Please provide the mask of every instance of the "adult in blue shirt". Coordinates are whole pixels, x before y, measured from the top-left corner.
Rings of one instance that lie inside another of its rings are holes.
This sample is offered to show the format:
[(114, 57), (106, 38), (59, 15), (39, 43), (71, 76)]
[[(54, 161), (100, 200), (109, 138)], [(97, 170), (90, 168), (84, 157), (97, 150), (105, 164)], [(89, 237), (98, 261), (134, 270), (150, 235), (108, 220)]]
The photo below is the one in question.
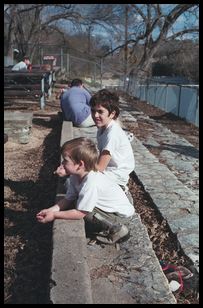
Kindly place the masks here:
[(85, 127), (94, 126), (95, 124), (92, 118), (91, 113), (91, 109), (89, 103), (91, 96), (90, 94), (83, 86), (82, 80), (78, 79), (73, 79), (75, 80), (72, 80), (70, 89), (64, 91), (62, 94), (60, 99), (62, 112), (64, 120), (71, 121), (72, 121), (73, 125), (79, 127)]

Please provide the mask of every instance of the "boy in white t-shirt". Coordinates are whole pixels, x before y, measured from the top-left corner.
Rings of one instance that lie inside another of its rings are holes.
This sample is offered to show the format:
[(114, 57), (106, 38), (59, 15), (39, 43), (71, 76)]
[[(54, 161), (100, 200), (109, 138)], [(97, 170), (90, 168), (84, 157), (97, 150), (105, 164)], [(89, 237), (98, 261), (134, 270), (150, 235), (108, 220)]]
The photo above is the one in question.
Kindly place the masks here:
[(24, 56), (23, 60), (19, 62), (13, 66), (12, 71), (27, 71), (29, 66), (31, 65), (31, 63), (29, 57), (25, 56)]
[(129, 201), (122, 189), (115, 182), (110, 180), (106, 175), (96, 170), (96, 165), (98, 157), (98, 150), (93, 141), (87, 138), (80, 137), (80, 138), (73, 139), (64, 143), (61, 152), (63, 159), (62, 165), (65, 170), (67, 175), (70, 175), (70, 185), (65, 197), (56, 204), (50, 208), (41, 210), (36, 216), (38, 221), (42, 223), (50, 222), (56, 219), (84, 219), (85, 223), (97, 228), (100, 233), (96, 237), (97, 240), (106, 244), (113, 244), (128, 239), (129, 235), (129, 229), (122, 223), (124, 219), (132, 216), (135, 211), (133, 206)]
[(98, 129), (97, 136), (97, 140), (98, 146), (100, 153), (99, 159), (97, 165), (97, 169), (105, 174), (112, 179), (118, 184), (127, 192), (128, 190), (127, 184), (129, 179), (129, 175), (134, 169), (135, 164), (133, 151), (128, 137), (125, 132), (120, 125), (117, 119), (119, 115), (120, 111), (118, 106), (119, 102), (119, 97), (115, 94), (105, 89), (102, 89), (92, 96), (90, 102), (92, 117)]
[[(120, 185), (125, 192), (132, 204), (133, 200), (128, 188), (129, 175), (134, 169), (135, 164), (133, 151), (131, 145), (129, 137), (132, 139), (131, 134), (128, 136), (121, 126), (118, 118), (120, 111), (118, 106), (119, 104), (119, 97), (115, 94), (103, 88), (91, 97), (90, 102), (92, 117), (98, 129), (97, 134), (97, 145), (100, 153), (97, 165), (97, 169), (105, 174), (110, 178)], [(57, 174), (62, 177), (66, 175), (63, 166), (59, 166), (55, 172)], [(69, 183), (69, 179), (67, 179), (65, 185), (66, 189), (68, 189)]]

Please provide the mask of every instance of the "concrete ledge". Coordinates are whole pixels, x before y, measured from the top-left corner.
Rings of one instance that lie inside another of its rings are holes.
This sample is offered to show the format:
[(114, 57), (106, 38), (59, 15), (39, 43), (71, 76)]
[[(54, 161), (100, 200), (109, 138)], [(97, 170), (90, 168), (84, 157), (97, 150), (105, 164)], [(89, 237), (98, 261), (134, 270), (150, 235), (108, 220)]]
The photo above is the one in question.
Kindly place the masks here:
[[(91, 304), (92, 300), (91, 283), (88, 266), (86, 260), (87, 253), (85, 232), (83, 220), (72, 221), (62, 220), (55, 220), (53, 226), (53, 252), (52, 257), (51, 280), (50, 298), (53, 304)], [(60, 145), (73, 138), (73, 129), (72, 122), (64, 121), (62, 126), (61, 139)], [(57, 190), (56, 201), (64, 197), (65, 189), (64, 191), (63, 181), (59, 178)]]
[[(125, 223), (129, 228), (131, 235), (130, 239), (120, 245), (121, 249), (116, 253), (115, 248), (106, 246), (101, 248), (99, 245), (91, 246), (87, 245), (88, 259), (90, 270), (92, 269), (100, 271), (103, 266), (110, 269), (123, 266), (123, 271), (117, 272), (112, 270), (105, 278), (101, 276), (97, 277), (96, 279), (92, 278), (92, 295), (94, 304), (129, 304), (133, 303), (146, 304), (177, 304), (177, 302), (169, 287), (168, 281), (162, 270), (158, 259), (154, 251), (146, 228), (143, 224), (139, 215), (136, 213), (131, 219), (127, 219)], [(96, 142), (96, 136), (97, 128), (95, 127), (83, 128), (73, 127), (73, 134), (74, 138), (81, 136), (87, 136), (95, 142)]]
[(53, 285), (50, 292), (50, 297), (53, 304), (92, 304), (91, 283), (89, 273), (89, 269), (86, 260), (86, 242), (84, 226), (84, 220), (71, 221), (58, 220), (54, 222), (53, 233), (53, 246), (52, 269), (52, 273), (51, 277)]
[(67, 140), (73, 139), (73, 127), (72, 122), (68, 121), (63, 121), (62, 128), (61, 136), (61, 140), (60, 145), (62, 146), (64, 142), (69, 141)]

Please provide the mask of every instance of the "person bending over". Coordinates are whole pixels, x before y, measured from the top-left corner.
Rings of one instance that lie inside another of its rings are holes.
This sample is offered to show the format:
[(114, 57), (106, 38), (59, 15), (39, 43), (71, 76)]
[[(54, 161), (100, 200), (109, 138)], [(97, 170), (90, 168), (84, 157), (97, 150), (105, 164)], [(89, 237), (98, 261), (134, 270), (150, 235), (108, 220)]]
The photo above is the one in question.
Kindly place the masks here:
[(73, 125), (77, 127), (87, 127), (94, 126), (95, 124), (92, 118), (89, 103), (91, 96), (90, 94), (83, 86), (82, 80), (78, 79), (73, 79), (75, 80), (72, 80), (70, 88), (64, 91), (61, 95), (60, 100), (63, 118), (64, 120), (68, 121), (72, 121)]
[(31, 66), (31, 63), (29, 57), (26, 56), (22, 59), (24, 60), (19, 62), (13, 66), (12, 71), (27, 71), (30, 66)]

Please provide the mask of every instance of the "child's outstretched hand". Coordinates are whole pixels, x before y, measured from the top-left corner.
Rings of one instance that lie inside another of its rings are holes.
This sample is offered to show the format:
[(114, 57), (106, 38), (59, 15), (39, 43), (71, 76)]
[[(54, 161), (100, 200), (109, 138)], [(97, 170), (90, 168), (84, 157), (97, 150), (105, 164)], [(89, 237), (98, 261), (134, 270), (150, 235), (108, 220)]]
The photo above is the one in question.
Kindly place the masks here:
[(54, 212), (43, 210), (37, 214), (36, 217), (38, 221), (38, 222), (45, 223), (51, 222), (55, 219), (54, 216)]
[(67, 174), (63, 166), (64, 165), (60, 165), (54, 172), (54, 174), (56, 174), (61, 177), (63, 177), (67, 175)]

